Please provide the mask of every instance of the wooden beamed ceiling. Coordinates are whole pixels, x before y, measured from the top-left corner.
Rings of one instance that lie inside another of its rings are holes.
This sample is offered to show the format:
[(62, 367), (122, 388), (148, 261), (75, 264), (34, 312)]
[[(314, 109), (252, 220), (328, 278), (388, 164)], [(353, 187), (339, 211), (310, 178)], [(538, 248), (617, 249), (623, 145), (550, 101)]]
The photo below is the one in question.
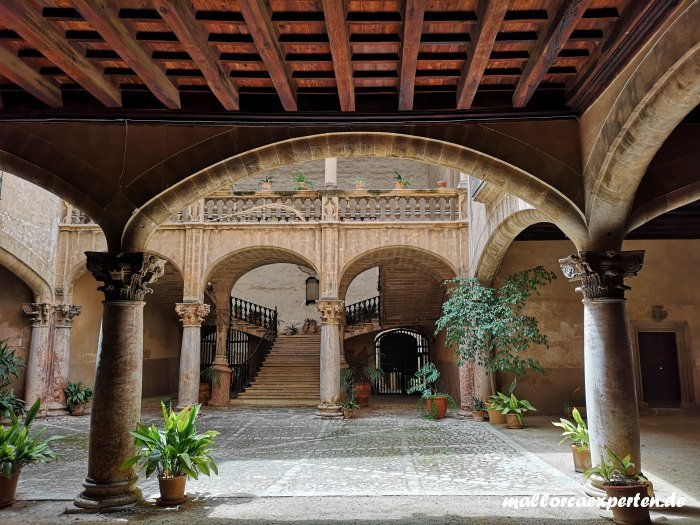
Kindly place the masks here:
[(254, 113), (340, 111), (345, 112), (494, 111), (517, 114), (519, 109), (582, 112), (669, 14), (678, 1), (672, 0), (377, 0), (0, 0), (0, 115), (27, 110), (55, 114), (84, 107), (121, 108), (120, 112), (141, 111), (204, 113), (239, 111)]

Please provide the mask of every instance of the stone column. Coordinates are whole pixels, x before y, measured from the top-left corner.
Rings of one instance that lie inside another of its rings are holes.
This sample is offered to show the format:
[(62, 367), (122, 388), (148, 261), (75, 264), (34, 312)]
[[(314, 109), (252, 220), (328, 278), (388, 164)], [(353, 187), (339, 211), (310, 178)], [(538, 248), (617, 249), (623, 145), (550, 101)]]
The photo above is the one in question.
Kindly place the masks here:
[(22, 305), (23, 312), (31, 318), (31, 334), (25, 380), (25, 400), (28, 407), (32, 405), (38, 398), (41, 402), (42, 408), (41, 412), (45, 413), (47, 403), (49, 379), (50, 351), (51, 345), (51, 323), (53, 315), (53, 306), (46, 303), (26, 303)]
[(63, 415), (68, 414), (64, 389), (67, 385), (68, 381), (70, 363), (71, 331), (73, 319), (81, 313), (81, 306), (61, 304), (55, 306), (55, 326), (50, 369), (50, 386), (48, 394), (47, 405), (49, 415)]
[[(581, 285), (575, 289), (583, 294), (584, 314), (584, 357), (587, 418), (590, 434), (592, 461), (594, 465), (600, 464), (601, 454), (606, 447), (621, 457), (630, 454), (637, 469), (641, 468), (638, 404), (636, 397), (635, 376), (624, 292), (630, 288), (623, 284), (624, 278), (634, 276), (642, 268), (644, 251), (613, 252), (596, 252), (584, 251), (560, 260), (562, 271), (570, 281), (581, 281)], [(585, 487), (590, 494), (599, 494), (600, 484), (593, 480)]]
[(226, 310), (217, 310), (216, 314), (217, 334), (216, 353), (213, 365), (214, 373), (212, 383), (212, 394), (208, 405), (221, 407), (230, 405), (230, 392), (231, 370), (228, 365), (227, 352), (227, 342), (231, 313), (227, 308)]
[(90, 428), (87, 477), (83, 484), (85, 490), (73, 500), (76, 506), (88, 509), (98, 509), (120, 507), (137, 502), (141, 496), (136, 484), (137, 476), (134, 469), (120, 470), (120, 464), (135, 453), (134, 439), (128, 432), (134, 429), (140, 417), (142, 386), (143, 338), (143, 321), (144, 295), (152, 291), (147, 285), (163, 275), (165, 260), (147, 253), (120, 253), (86, 252), (88, 269), (97, 280), (105, 283), (97, 289), (104, 292), (102, 331), (102, 344), (98, 354)]
[(460, 405), (459, 415), (462, 417), (471, 417), (472, 407), (472, 396), (475, 395), (474, 386), (474, 361), (463, 361), (459, 367)]
[(178, 408), (183, 408), (188, 405), (198, 403), (200, 371), (201, 323), (208, 314), (210, 309), (208, 304), (194, 303), (177, 303), (175, 308), (183, 325), (183, 329), (180, 360), (178, 402)]
[(345, 314), (344, 301), (330, 298), (317, 300), (316, 304), (321, 314), (322, 321), (321, 328), (320, 371), (320, 401), (317, 414), (322, 417), (341, 417), (342, 413), (339, 405), (340, 399), (340, 371), (341, 333), (340, 326)]
[(336, 156), (331, 158), (325, 158), (325, 187), (333, 189), (333, 188), (337, 188), (337, 160)]

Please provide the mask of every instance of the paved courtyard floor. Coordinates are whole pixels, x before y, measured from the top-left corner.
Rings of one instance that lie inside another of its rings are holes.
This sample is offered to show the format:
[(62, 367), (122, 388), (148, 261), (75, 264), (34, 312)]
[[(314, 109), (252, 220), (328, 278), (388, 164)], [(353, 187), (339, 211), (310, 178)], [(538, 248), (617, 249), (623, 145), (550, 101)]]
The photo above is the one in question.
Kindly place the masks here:
[[(596, 508), (561, 509), (541, 508), (516, 510), (503, 508), (503, 497), (544, 494), (563, 497), (581, 495), (582, 476), (574, 474), (566, 448), (556, 446), (558, 434), (547, 418), (532, 419), (530, 429), (511, 431), (455, 417), (436, 422), (420, 418), (410, 402), (380, 402), (353, 420), (320, 420), (308, 409), (206, 409), (198, 428), (219, 430), (215, 456), (221, 474), (188, 481), (188, 492), (192, 499), (178, 510), (157, 508), (152, 504), (158, 493), (157, 479), (139, 480), (146, 502), (130, 511), (108, 514), (77, 513), (71, 502), (85, 476), (89, 418), (56, 417), (43, 422), (48, 432), (65, 436), (55, 447), (62, 458), (56, 463), (28, 467), (21, 475), (18, 491), (19, 503), (0, 512), (0, 523), (138, 522), (171, 523), (496, 523), (609, 523), (607, 511)], [(679, 490), (676, 477), (664, 472), (656, 487), (662, 496)], [(700, 516), (686, 513), (658, 515), (657, 520), (700, 524)], [(693, 480), (686, 488), (690, 503), (697, 504), (692, 488), (697, 474), (697, 440), (692, 438), (687, 447), (695, 447)], [(155, 403), (145, 402), (143, 418), (150, 423), (160, 420)], [(683, 418), (697, 426), (698, 418)]]

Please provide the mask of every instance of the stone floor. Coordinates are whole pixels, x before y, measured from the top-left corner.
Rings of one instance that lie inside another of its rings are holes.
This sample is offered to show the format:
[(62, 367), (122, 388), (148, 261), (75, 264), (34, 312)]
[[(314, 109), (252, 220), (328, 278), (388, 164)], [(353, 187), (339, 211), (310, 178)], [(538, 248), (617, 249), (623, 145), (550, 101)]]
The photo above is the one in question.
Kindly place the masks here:
[[(47, 523), (133, 521), (163, 523), (199, 522), (242, 523), (573, 523), (608, 523), (605, 510), (536, 508), (517, 511), (503, 508), (503, 496), (543, 494), (569, 496), (581, 494), (581, 477), (573, 473), (566, 447), (557, 447), (557, 430), (549, 424), (551, 418), (531, 418), (529, 429), (512, 431), (453, 417), (437, 422), (421, 419), (410, 404), (385, 401), (352, 420), (318, 420), (309, 409), (251, 409), (219, 410), (207, 408), (198, 428), (219, 430), (215, 456), (221, 475), (187, 482), (192, 501), (177, 510), (157, 509), (152, 503), (158, 492), (156, 479), (139, 481), (147, 502), (129, 512), (104, 515), (77, 514), (69, 501), (76, 495), (86, 471), (88, 418), (57, 417), (44, 422), (48, 432), (66, 436), (54, 446), (62, 458), (56, 463), (29, 467), (23, 472), (18, 489), (19, 504), (0, 512), (0, 523)], [(661, 496), (683, 490), (695, 506), (700, 492), (696, 484), (699, 418), (681, 418), (690, 424), (686, 434), (680, 433), (685, 461), (657, 462), (659, 474), (649, 471)], [(652, 450), (663, 447), (666, 425), (652, 424), (651, 440), (644, 439), (651, 466), (654, 462)], [(656, 520), (700, 524), (700, 516), (667, 513)], [(154, 402), (145, 403), (143, 419), (156, 422), (158, 414)], [(694, 465), (688, 466), (686, 454), (693, 454)], [(681, 469), (669, 474), (669, 464)]]

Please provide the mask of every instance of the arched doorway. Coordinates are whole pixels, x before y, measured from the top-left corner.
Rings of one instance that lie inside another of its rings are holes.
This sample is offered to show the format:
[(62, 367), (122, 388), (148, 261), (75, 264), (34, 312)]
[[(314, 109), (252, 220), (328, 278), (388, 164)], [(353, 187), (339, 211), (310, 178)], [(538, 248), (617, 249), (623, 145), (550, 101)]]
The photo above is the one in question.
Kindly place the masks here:
[(406, 394), (410, 386), (410, 382), (416, 371), (429, 362), (429, 346), (427, 338), (421, 333), (415, 330), (404, 328), (397, 328), (380, 333), (375, 339), (376, 366), (384, 372), (383, 378), (377, 381), (375, 385), (376, 394)]

